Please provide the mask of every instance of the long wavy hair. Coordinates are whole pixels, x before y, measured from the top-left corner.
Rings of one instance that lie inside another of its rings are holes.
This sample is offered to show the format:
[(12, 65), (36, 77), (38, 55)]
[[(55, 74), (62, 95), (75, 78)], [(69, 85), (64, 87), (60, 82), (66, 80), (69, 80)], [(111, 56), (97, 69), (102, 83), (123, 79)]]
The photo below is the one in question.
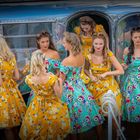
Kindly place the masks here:
[[(107, 42), (105, 35), (101, 33), (94, 33), (93, 37), (93, 41), (92, 42), (94, 42), (94, 40), (98, 38), (103, 40), (104, 44), (103, 51), (102, 52), (104, 60), (107, 60), (108, 56), (107, 58), (108, 54), (107, 56), (108, 51)], [(95, 52), (94, 46), (93, 45), (90, 52), (93, 53)]]
[(140, 32), (140, 27), (136, 27), (132, 28), (130, 35), (131, 33), (131, 44), (128, 48), (129, 52), (128, 51), (126, 63), (127, 65), (131, 63), (131, 59), (133, 54), (134, 54), (134, 43), (132, 39), (133, 34), (137, 32)]
[(91, 17), (87, 16), (82, 16), (81, 18), (80, 16), (79, 22), (80, 20), (80, 24), (81, 34), (84, 34), (84, 32), (81, 26), (82, 25), (88, 25), (86, 24), (90, 25), (91, 29), (90, 33), (92, 34), (90, 35), (93, 35), (96, 24), (95, 22)]
[[(103, 52), (102, 52), (104, 60), (104, 62), (108, 67), (109, 65), (108, 61), (109, 63), (108, 58), (109, 60), (108, 53), (109, 50), (107, 46), (107, 41), (105, 35), (101, 33), (94, 33), (93, 38), (92, 44), (94, 40), (98, 38), (101, 39), (103, 39), (104, 43)], [(90, 66), (90, 64), (88, 60), (86, 58), (85, 60), (85, 64), (84, 68), (87, 70), (89, 70)], [(94, 46), (92, 46), (90, 53), (94, 53), (95, 51)]]
[(42, 32), (39, 34), (38, 34), (36, 38), (37, 48), (40, 49), (40, 46), (38, 42), (43, 38), (46, 37), (49, 39), (49, 47), (48, 48), (53, 50), (57, 50), (56, 49), (52, 40), (52, 38), (49, 32), (45, 31), (43, 32)]
[(14, 54), (13, 53), (10, 49), (5, 39), (1, 36), (0, 37), (0, 58), (1, 56), (4, 60), (9, 61), (14, 58)]

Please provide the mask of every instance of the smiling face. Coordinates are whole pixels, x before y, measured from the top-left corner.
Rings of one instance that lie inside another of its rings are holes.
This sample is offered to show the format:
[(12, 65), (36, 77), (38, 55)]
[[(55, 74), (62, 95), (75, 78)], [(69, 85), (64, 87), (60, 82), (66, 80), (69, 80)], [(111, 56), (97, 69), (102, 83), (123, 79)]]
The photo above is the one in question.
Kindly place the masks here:
[(140, 32), (134, 32), (132, 35), (132, 39), (134, 43), (134, 46), (139, 46), (140, 48)]
[(104, 46), (105, 46), (104, 41), (102, 38), (95, 38), (93, 41), (94, 52), (103, 52)]
[(38, 44), (40, 47), (40, 48), (43, 52), (48, 50), (50, 42), (48, 37), (42, 37), (42, 39), (41, 37), (39, 41), (38, 39)]

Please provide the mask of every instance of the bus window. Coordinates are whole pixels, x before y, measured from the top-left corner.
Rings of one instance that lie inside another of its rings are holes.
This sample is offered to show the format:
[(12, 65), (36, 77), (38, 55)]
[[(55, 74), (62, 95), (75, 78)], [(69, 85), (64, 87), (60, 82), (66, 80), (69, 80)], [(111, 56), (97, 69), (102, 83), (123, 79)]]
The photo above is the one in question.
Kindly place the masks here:
[(4, 36), (20, 35), (26, 35), (27, 33), (27, 24), (22, 23), (20, 24), (4, 24), (3, 27), (3, 32)]
[(47, 30), (51, 35), (52, 33), (52, 22), (39, 22), (35, 23), (21, 23), (1, 24), (2, 31), (3, 35), (6, 39), (10, 47), (15, 54), (17, 58), (18, 66), (20, 70), (26, 65), (26, 62), (29, 62), (31, 56), (32, 50), (33, 52), (36, 48), (36, 35), (42, 31)]
[(37, 34), (41, 31), (44, 31), (45, 30), (49, 32), (50, 33), (52, 33), (52, 23), (48, 23), (50, 22), (46, 23), (28, 23), (28, 33), (31, 34)]
[(21, 75), (21, 79), (19, 82), (19, 86), (18, 86), (23, 96), (30, 92), (30, 88), (26, 85), (24, 80), (25, 76), (29, 73), (29, 69), (31, 54), (36, 48), (37, 50), (36, 43), (36, 35), (41, 32), (46, 30), (47, 31), (51, 34), (52, 34), (52, 27), (54, 22), (36, 22), (32, 23), (15, 23), (1, 24), (0, 27), (1, 27), (0, 30), (3, 35), (6, 39), (9, 46), (12, 50), (14, 53), (16, 57), (19, 70)]
[(122, 62), (123, 52), (124, 48), (129, 47), (130, 45), (130, 31), (132, 28), (140, 25), (140, 12), (139, 14), (135, 14), (135, 15), (128, 16), (120, 20), (117, 26), (116, 33), (116, 55), (120, 62)]

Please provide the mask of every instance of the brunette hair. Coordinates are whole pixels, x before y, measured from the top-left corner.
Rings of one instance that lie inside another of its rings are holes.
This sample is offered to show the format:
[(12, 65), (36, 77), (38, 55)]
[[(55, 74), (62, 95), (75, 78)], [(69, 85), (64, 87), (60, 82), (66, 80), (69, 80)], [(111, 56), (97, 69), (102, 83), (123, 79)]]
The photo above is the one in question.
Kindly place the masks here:
[(133, 29), (132, 27), (130, 34), (131, 32), (131, 44), (128, 48), (129, 52), (128, 51), (126, 63), (127, 65), (131, 63), (131, 58), (134, 53), (134, 43), (132, 39), (133, 34), (136, 32), (140, 32), (140, 27), (134, 27)]
[(50, 33), (46, 31), (41, 32), (40, 34), (38, 34), (36, 38), (37, 42), (36, 41), (37, 45), (37, 48), (40, 49), (40, 44), (39, 46), (38, 41), (42, 38), (47, 37), (49, 40), (49, 49), (56, 50), (56, 49), (52, 40)]

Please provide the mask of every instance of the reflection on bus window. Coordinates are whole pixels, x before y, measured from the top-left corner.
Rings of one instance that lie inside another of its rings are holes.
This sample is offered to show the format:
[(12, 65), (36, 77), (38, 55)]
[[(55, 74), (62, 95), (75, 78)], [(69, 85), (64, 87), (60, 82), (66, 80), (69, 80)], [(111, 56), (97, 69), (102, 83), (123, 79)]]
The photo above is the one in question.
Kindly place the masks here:
[(23, 24), (9, 24), (3, 25), (3, 32), (4, 36), (8, 36), (7, 35), (9, 36), (14, 35), (24, 35), (28, 34), (27, 31), (27, 24), (21, 23)]
[(46, 30), (50, 33), (52, 33), (52, 23), (28, 23), (28, 34), (37, 34), (42, 31)]

